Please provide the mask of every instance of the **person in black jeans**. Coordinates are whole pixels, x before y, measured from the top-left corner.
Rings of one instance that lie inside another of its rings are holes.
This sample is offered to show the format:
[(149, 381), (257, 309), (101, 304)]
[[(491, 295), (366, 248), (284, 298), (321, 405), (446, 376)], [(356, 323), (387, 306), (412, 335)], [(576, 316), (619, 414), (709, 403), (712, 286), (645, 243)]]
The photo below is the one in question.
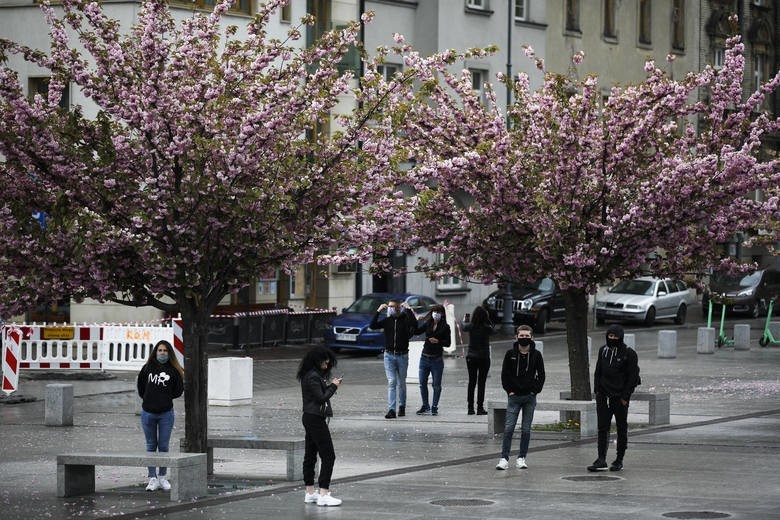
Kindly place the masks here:
[[(386, 304), (380, 305), (375, 314), (369, 326), (372, 329), (383, 329), (385, 338), (384, 359), (384, 365), (388, 386), (388, 411), (385, 416), (386, 420), (405, 416), (407, 387), (406, 381), (409, 359), (409, 340), (413, 335), (417, 325), (416, 317), (407, 302), (402, 303), (397, 300), (391, 300)], [(387, 310), (387, 316), (380, 319), (381, 313)], [(398, 404), (398, 412), (396, 415), (396, 404)]]
[(638, 358), (635, 351), (627, 347), (623, 341), (624, 331), (620, 325), (611, 325), (607, 331), (605, 345), (600, 348), (594, 374), (594, 391), (596, 395), (598, 431), (598, 459), (586, 469), (590, 471), (602, 471), (607, 469), (606, 457), (607, 453), (609, 432), (613, 414), (616, 422), (617, 435), (616, 458), (609, 467), (610, 471), (619, 471), (623, 469), (623, 460), (627, 445), (627, 421), (630, 398), (635, 388), (640, 382), (639, 375)]
[[(342, 381), (341, 377), (330, 379), (331, 371), (337, 365), (337, 360), (331, 351), (324, 347), (315, 347), (307, 352), (301, 361), (296, 376), (301, 384), (303, 407), (302, 423), (305, 429), (305, 453), (303, 463), (303, 474), (306, 490), (304, 499), (305, 503), (315, 503), (319, 506), (338, 506), (343, 502), (330, 494), (329, 487), (335, 460), (335, 452), (328, 424), (329, 418), (333, 415), (330, 400), (337, 390)], [(318, 453), (321, 463), (318, 481), (319, 491), (315, 490), (314, 483), (315, 466)]]
[[(438, 304), (433, 306), (421, 325), (415, 330), (415, 334), (425, 333), (426, 337), (421, 354), (418, 373), (422, 404), (421, 408), (417, 411), (417, 415), (429, 414), (438, 416), (438, 405), (441, 394), (444, 364), (443, 357), (443, 349), (451, 345), (451, 330), (446, 321), (446, 314), (443, 306)], [(428, 375), (432, 375), (433, 398), (430, 407), (428, 397)]]
[(486, 416), (487, 412), (484, 408), (484, 402), (486, 381), (491, 364), (489, 338), (495, 331), (489, 317), (487, 310), (483, 306), (478, 306), (473, 310), (470, 321), (464, 323), (463, 330), (469, 332), (469, 341), (466, 359), (468, 374), (467, 401), (467, 413), (471, 415), (475, 414), (474, 401), (475, 387), (477, 390), (477, 405), (476, 414)]

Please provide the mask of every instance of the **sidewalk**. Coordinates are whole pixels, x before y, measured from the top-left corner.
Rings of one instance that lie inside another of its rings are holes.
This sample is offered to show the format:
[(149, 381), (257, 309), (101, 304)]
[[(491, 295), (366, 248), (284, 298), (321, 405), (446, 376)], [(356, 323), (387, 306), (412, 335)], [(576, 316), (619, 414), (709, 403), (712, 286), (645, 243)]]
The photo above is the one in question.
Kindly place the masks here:
[[(43, 401), (0, 406), (2, 441), (0, 445), (0, 516), (4, 519), (29, 518), (282, 518), (404, 519), (613, 518), (727, 518), (780, 519), (780, 415), (780, 348), (758, 348), (758, 327), (754, 325), (751, 351), (718, 350), (714, 355), (696, 355), (696, 327), (661, 326), (635, 329), (643, 383), (639, 390), (671, 393), (672, 417), (670, 426), (631, 430), (624, 472), (591, 474), (584, 469), (596, 457), (594, 440), (568, 441), (551, 434), (533, 433), (527, 470), (495, 471), (501, 440), (488, 435), (486, 416), (466, 416), (465, 391), (467, 377), (463, 358), (453, 357), (445, 361), (444, 387), (439, 417), (417, 417), (413, 412), (420, 405), (418, 385), (408, 385), (408, 417), (385, 421), (386, 386), (381, 358), (374, 355), (340, 354), (338, 371), (345, 373), (344, 384), (332, 401), (335, 413), (331, 426), (337, 454), (332, 490), (345, 503), (339, 508), (321, 508), (303, 503), (302, 482), (286, 482), (284, 453), (255, 450), (217, 450), (210, 496), (191, 503), (171, 503), (164, 492), (146, 493), (143, 468), (97, 467), (97, 493), (91, 497), (56, 498), (56, 454), (68, 451), (144, 449), (134, 390), (135, 374), (123, 373), (109, 381), (69, 381), (75, 389), (74, 427), (43, 427)], [(209, 433), (304, 436), (300, 421), (300, 392), (294, 373), (304, 345), (254, 352), (254, 404), (240, 407), (209, 407)], [(543, 338), (547, 382), (540, 398), (552, 399), (569, 387), (568, 363), (563, 329), (554, 329)], [(658, 328), (678, 329), (678, 358), (657, 359), (656, 340)], [(505, 399), (500, 386), (500, 361), (509, 342), (495, 344), (487, 399)], [(21, 393), (42, 398), (47, 381), (21, 379)], [(172, 450), (178, 450), (178, 438), (183, 435), (183, 402), (178, 401)], [(629, 423), (642, 422), (647, 403), (634, 403)], [(538, 412), (534, 423), (554, 422), (556, 412)], [(594, 346), (601, 344), (603, 331), (594, 332)]]

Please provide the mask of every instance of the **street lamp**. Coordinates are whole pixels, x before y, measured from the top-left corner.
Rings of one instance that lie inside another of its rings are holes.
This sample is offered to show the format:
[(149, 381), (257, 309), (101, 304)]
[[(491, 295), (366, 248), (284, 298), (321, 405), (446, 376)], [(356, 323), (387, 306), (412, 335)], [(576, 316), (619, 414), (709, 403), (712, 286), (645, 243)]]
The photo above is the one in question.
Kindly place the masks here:
[[(507, 0), (507, 52), (506, 75), (506, 120), (507, 130), (510, 130), (510, 108), (512, 101), (512, 72), (511, 53), (512, 41), (513, 19), (513, 11), (512, 9), (514, 0)], [(504, 335), (514, 336), (514, 325), (513, 316), (514, 314), (511, 282), (506, 281), (504, 290), (503, 303), (503, 311), (501, 331)]]

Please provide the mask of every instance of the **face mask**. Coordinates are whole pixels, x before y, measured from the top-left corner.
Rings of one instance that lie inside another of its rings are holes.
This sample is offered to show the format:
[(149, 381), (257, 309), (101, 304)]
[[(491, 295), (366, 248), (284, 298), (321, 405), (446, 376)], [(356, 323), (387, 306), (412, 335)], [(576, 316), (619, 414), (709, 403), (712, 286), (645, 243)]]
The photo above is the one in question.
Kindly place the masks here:
[(518, 338), (518, 340), (517, 340), (519, 345), (525, 347), (529, 346), (533, 343), (531, 338), (527, 338), (523, 337), (525, 338)]
[(436, 321), (440, 320), (441, 318), (441, 313), (437, 312), (433, 312), (432, 315), (433, 320)]
[(156, 358), (159, 363), (164, 364), (168, 362), (169, 358), (170, 357), (166, 354), (158, 354), (157, 353)]
[(606, 343), (608, 347), (613, 348), (619, 347), (622, 343), (621, 339), (617, 339), (607, 338)]
[(388, 307), (387, 311), (387, 315), (390, 317), (394, 316), (396, 313), (396, 308), (392, 307)]

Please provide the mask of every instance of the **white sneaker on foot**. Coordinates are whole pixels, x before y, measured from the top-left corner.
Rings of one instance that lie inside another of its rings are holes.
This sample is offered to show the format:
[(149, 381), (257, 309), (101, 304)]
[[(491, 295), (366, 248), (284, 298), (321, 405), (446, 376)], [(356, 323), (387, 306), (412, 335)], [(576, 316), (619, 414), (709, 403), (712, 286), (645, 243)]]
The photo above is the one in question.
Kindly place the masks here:
[(166, 491), (170, 491), (171, 487), (171, 485), (168, 480), (166, 476), (162, 475), (158, 477), (158, 481), (161, 488)]
[(497, 471), (498, 470), (504, 470), (508, 469), (509, 465), (509, 461), (505, 458), (501, 458), (498, 462), (496, 466)]
[(305, 492), (305, 497), (304, 502), (307, 503), (317, 503), (320, 496), (319, 491), (314, 492), (310, 494)]
[(518, 457), (516, 463), (516, 467), (519, 469), (527, 469), (528, 467), (527, 465), (524, 457)]
[(334, 497), (330, 494), (325, 495), (320, 495), (317, 501), (317, 506), (341, 506), (342, 500)]
[(160, 483), (157, 477), (151, 477), (148, 484), (146, 488), (146, 491), (154, 491), (160, 488)]

